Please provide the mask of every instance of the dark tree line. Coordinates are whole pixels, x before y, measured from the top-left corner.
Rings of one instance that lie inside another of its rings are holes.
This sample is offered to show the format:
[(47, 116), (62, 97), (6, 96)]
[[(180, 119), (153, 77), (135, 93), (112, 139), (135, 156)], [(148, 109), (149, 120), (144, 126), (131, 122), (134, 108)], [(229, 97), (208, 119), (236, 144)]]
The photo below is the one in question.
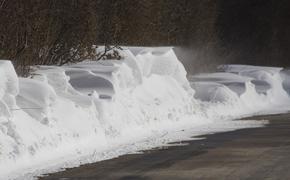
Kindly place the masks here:
[(87, 58), (99, 59), (91, 45), (106, 45), (109, 50), (113, 46), (125, 45), (140, 46), (154, 46), (163, 45), (187, 47), (192, 53), (184, 53), (184, 59), (194, 60), (194, 68), (203, 66), (207, 68), (209, 64), (229, 63), (260, 64), (277, 65), (281, 64), (290, 65), (288, 60), (290, 49), (289, 23), (290, 15), (290, 2), (285, 0), (157, 0), (0, 0), (0, 59), (9, 59), (13, 61), (18, 72), (25, 73), (30, 65), (41, 64), (51, 64), (62, 65), (66, 63), (80, 61)]
[(64, 1), (54, 0), (0, 0), (0, 54), (1, 58), (12, 59), (18, 72), (25, 73), (29, 65), (42, 64), (54, 64), (61, 65), (73, 61), (77, 61), (91, 56), (93, 52), (92, 45), (95, 44), (96, 34), (96, 12), (97, 1), (76, 0)]
[[(155, 45), (176, 45), (185, 44), (190, 38), (197, 42), (208, 40), (212, 30), (212, 22), (215, 15), (215, 3), (210, 0), (196, 0), (192, 1), (186, 0), (0, 0), (0, 58), (12, 60), (18, 72), (26, 74), (30, 65), (43, 64), (49, 65), (53, 64), (60, 65), (70, 62), (80, 61), (87, 58), (95, 58), (96, 55), (91, 47), (95, 44), (106, 45), (143, 45), (148, 46)], [(203, 11), (209, 8), (212, 10)]]

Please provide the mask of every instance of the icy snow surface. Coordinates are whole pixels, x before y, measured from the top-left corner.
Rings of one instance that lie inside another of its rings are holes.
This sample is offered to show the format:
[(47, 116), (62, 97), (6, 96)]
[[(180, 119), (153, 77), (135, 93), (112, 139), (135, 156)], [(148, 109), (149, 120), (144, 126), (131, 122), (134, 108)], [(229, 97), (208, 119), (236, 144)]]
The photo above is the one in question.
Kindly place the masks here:
[(186, 71), (175, 55), (172, 48), (128, 48), (120, 52), (124, 56), (124, 60), (87, 61), (77, 64), (60, 67), (46, 66), (35, 67), (35, 72), (28, 78), (18, 78), (10, 61), (0, 60), (0, 179), (30, 179), (36, 175), (59, 170), (63, 168), (106, 159), (158, 146), (164, 145), (169, 142), (191, 139), (193, 135), (233, 130), (240, 128), (263, 126), (267, 121), (249, 121), (233, 120), (241, 117), (265, 113), (276, 113), (288, 111), (290, 106), (289, 95), (290, 84), (288, 71), (281, 68), (262, 67), (238, 65), (225, 65), (219, 67), (219, 72), (210, 74), (202, 74), (186, 77)]

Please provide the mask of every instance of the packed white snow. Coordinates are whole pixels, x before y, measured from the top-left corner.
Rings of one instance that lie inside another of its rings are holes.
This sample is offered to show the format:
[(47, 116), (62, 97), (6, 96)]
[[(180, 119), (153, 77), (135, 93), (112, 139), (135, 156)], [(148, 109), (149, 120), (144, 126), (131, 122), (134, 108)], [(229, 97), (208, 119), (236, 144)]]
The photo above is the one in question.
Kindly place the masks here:
[(231, 130), (246, 127), (255, 127), (263, 125), (264, 121), (244, 121), (232, 120), (242, 117), (258, 114), (284, 112), (290, 110), (289, 92), (290, 88), (289, 71), (280, 68), (235, 65), (219, 66), (220, 73), (202, 74), (187, 77), (185, 69), (174, 53), (173, 49), (168, 47), (158, 48), (136, 48), (125, 48), (120, 52), (124, 59), (120, 60), (87, 61), (80, 63), (61, 67), (51, 66), (38, 66), (29, 78), (18, 78), (10, 61), (0, 60), (0, 179), (27, 178), (64, 167), (68, 167), (118, 156), (122, 154), (135, 152), (139, 150), (151, 148), (169, 142), (191, 137), (200, 134)]

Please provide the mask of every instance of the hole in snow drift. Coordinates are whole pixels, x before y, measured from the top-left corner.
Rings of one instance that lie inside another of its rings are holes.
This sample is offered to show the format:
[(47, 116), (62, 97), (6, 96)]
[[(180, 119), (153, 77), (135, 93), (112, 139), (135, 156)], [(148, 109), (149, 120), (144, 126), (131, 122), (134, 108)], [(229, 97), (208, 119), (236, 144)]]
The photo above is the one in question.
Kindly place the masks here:
[(86, 94), (90, 94), (94, 91), (96, 91), (100, 96), (100, 98), (108, 99), (109, 98), (114, 94), (114, 88), (112, 83), (108, 80), (103, 77), (98, 76), (90, 73), (89, 71), (81, 70), (69, 70), (65, 73), (70, 77), (69, 81), (73, 88), (82, 93)]

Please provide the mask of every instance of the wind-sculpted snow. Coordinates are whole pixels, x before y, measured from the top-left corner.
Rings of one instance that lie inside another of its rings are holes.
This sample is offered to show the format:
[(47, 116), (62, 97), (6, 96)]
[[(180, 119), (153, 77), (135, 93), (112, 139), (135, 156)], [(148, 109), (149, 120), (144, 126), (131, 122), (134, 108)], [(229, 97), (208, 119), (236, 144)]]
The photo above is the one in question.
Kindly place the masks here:
[(36, 66), (30, 78), (18, 78), (10, 61), (0, 61), (0, 179), (19, 178), (29, 178), (33, 175), (46, 172), (56, 168), (76, 166), (81, 164), (114, 157), (119, 155), (153, 147), (182, 138), (188, 138), (194, 135), (230, 130), (245, 127), (256, 127), (262, 125), (266, 122), (232, 120), (240, 117), (262, 113), (272, 113), (290, 110), (289, 95), (289, 71), (279, 68), (233, 65), (220, 66), (217, 73), (190, 76), (188, 81), (184, 67), (176, 57), (172, 48), (167, 47), (159, 48), (125, 48), (120, 53), (124, 59), (118, 60), (87, 61), (80, 63), (61, 67), (47, 66)]

